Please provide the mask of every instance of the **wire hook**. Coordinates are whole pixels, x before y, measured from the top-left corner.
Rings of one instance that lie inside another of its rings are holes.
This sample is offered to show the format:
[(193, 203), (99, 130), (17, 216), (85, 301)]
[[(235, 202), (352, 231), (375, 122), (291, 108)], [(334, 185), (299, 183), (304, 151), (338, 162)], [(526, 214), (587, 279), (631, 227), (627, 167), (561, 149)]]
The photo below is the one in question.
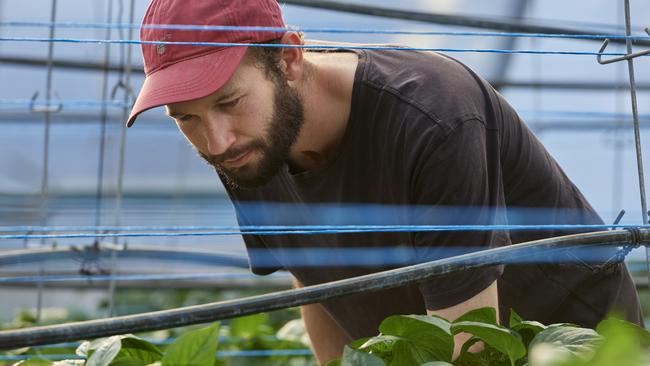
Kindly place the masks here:
[(29, 107), (32, 112), (41, 113), (54, 113), (58, 112), (62, 110), (62, 103), (58, 102), (54, 104), (51, 103), (47, 104), (38, 104), (37, 99), (39, 94), (37, 90), (31, 97)]
[[(609, 39), (605, 39), (603, 43), (598, 52), (597, 59), (598, 63), (602, 65), (609, 64), (625, 60), (627, 60), (646, 55), (650, 55), (650, 50), (641, 51), (636, 53), (627, 54), (627, 55), (609, 59), (607, 60), (602, 60), (603, 53), (607, 47), (610, 41)], [(650, 27), (646, 27), (645, 31), (650, 37)]]
[(117, 93), (119, 89), (123, 89), (125, 93), (125, 99), (129, 100), (129, 105), (132, 105), (134, 102), (134, 98), (135, 94), (131, 86), (126, 84), (121, 80), (119, 80), (114, 86), (111, 92), (111, 100), (115, 100)]

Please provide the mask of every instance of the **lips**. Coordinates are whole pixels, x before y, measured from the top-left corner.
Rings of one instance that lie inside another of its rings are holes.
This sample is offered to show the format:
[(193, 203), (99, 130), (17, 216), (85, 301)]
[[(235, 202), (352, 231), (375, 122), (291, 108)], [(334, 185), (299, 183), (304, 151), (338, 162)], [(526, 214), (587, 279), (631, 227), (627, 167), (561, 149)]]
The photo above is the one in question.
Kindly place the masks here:
[(249, 150), (238, 156), (231, 159), (226, 160), (221, 163), (221, 165), (227, 168), (237, 168), (242, 166), (246, 164), (248, 160), (248, 158), (251, 154), (252, 150)]

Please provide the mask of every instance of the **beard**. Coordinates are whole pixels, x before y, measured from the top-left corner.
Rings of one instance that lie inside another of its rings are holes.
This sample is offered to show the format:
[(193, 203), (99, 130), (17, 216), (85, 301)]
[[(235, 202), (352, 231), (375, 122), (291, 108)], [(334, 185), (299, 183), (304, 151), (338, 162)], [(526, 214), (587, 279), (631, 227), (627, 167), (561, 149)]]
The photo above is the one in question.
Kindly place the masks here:
[[(217, 156), (206, 155), (197, 150), (199, 154), (208, 164), (214, 168), (224, 184), (234, 190), (240, 187), (249, 188), (255, 188), (266, 184), (276, 175), (288, 159), (291, 147), (295, 142), (304, 122), (304, 109), (302, 100), (297, 91), (290, 86), (285, 79), (277, 75), (273, 75), (269, 78), (273, 83), (274, 89), (273, 114), (265, 124), (264, 135), (252, 141), (244, 146)], [(227, 169), (219, 164), (224, 161), (239, 156), (245, 153), (257, 153), (262, 156), (256, 161), (251, 161), (246, 165), (232, 169)]]

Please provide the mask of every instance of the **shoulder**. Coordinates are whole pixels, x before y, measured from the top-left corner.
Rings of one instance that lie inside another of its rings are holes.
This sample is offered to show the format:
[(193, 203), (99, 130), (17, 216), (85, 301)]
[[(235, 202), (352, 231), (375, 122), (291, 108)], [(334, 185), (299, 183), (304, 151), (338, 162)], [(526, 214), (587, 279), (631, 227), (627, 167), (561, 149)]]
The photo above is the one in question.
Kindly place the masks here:
[(486, 89), (492, 89), (489, 85), (467, 66), (452, 58), (438, 53), (430, 52), (421, 52), (405, 50), (383, 50), (379, 51), (367, 51), (359, 54), (364, 65), (363, 73), (359, 80), (365, 87), (374, 89), (383, 93), (391, 93), (403, 101), (421, 110), (432, 117), (436, 122), (446, 124), (469, 118), (475, 118), (484, 119), (487, 96)]

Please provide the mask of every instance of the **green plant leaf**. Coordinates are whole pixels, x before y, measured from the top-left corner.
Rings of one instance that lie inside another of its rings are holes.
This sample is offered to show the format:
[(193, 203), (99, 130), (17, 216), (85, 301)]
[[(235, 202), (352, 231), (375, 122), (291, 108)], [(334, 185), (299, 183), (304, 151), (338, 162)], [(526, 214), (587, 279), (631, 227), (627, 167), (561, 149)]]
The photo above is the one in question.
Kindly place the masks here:
[(86, 363), (86, 366), (106, 366), (110, 365), (121, 349), (121, 336), (112, 336), (107, 338), (101, 339), (99, 343), (94, 343), (92, 348), (94, 351), (90, 353), (90, 355)]
[(365, 337), (353, 341), (348, 344), (349, 347), (357, 349), (359, 348), (371, 339), (373, 337)]
[(529, 361), (532, 366), (537, 365), (550, 365), (567, 360), (574, 359), (588, 360), (592, 358), (595, 352), (596, 348), (602, 340), (602, 336), (592, 329), (561, 325), (550, 325), (544, 330), (537, 334), (530, 343), (529, 348)]
[(495, 308), (491, 307), (483, 307), (468, 312), (461, 316), (452, 323), (455, 323), (468, 321), (473, 322), (477, 322), (490, 324), (497, 325), (497, 319), (496, 312)]
[(76, 355), (87, 358), (92, 355), (93, 352), (97, 350), (108, 342), (112, 342), (126, 338), (135, 336), (131, 334), (126, 334), (122, 335), (117, 335), (109, 337), (95, 339), (91, 341), (84, 341), (77, 347), (75, 351)]
[(535, 336), (542, 331), (547, 328), (544, 324), (536, 321), (531, 321), (523, 320), (518, 314), (511, 310), (510, 323), (509, 321), (511, 330), (516, 331), (521, 337), (522, 341), (527, 349), (530, 343)]
[(390, 359), (390, 365), (417, 365), (422, 363), (427, 362), (426, 357), (417, 346), (405, 339), (401, 339), (393, 345), (392, 353)]
[(358, 348), (358, 349), (368, 353), (371, 353), (389, 363), (392, 359), (393, 353), (393, 349), (396, 343), (398, 343), (403, 338), (387, 335), (380, 335), (368, 339), (362, 344)]
[(470, 347), (476, 343), (481, 341), (481, 339), (473, 336), (466, 341), (462, 345), (460, 353), (462, 354), (468, 352), (468, 350)]
[(650, 358), (647, 352), (647, 347), (643, 345), (645, 336), (647, 336), (646, 331), (628, 322), (616, 319), (608, 319), (601, 322), (597, 328), (600, 334), (604, 339), (597, 347), (593, 357), (585, 360), (574, 360), (565, 364), (568, 366), (608, 366), (612, 365), (621, 366), (633, 366), (648, 365), (650, 362)]
[(340, 363), (341, 366), (385, 366), (384, 361), (380, 358), (368, 353), (345, 346), (344, 348), (342, 357)]
[(513, 328), (523, 321), (523, 318), (517, 313), (516, 313), (514, 309), (510, 309), (509, 324), (509, 328)]
[(548, 327), (539, 322), (535, 321), (521, 321), (520, 323), (513, 327), (511, 329), (520, 332), (526, 330), (527, 330), (536, 335), (547, 328)]
[[(561, 362), (554, 363), (553, 366), (608, 366), (612, 365), (621, 366), (637, 366), (650, 364), (650, 356), (647, 352), (647, 347), (645, 344), (648, 332), (631, 323), (617, 319), (606, 319), (598, 325), (597, 330), (602, 337), (602, 341), (598, 342), (592, 357), (578, 356), (570, 354)], [(537, 359), (537, 348), (530, 350)], [(542, 362), (537, 362), (534, 366), (544, 366)]]
[(626, 332), (632, 334), (643, 347), (650, 347), (650, 332), (647, 330), (627, 321), (616, 318), (607, 318), (599, 323), (596, 329), (597, 333), (603, 335), (612, 333), (621, 333)]
[(54, 365), (52, 361), (36, 358), (32, 358), (34, 359), (23, 360), (13, 364), (12, 366), (47, 366)]
[(501, 352), (507, 355), (512, 365), (514, 365), (516, 360), (520, 359), (526, 355), (526, 349), (518, 334), (506, 328), (497, 325), (486, 323), (470, 321), (454, 322), (451, 326), (451, 330), (453, 334), (457, 334), (461, 332), (469, 333), (480, 339), (488, 345)]
[[(487, 346), (481, 351), (476, 353), (464, 351), (459, 356), (454, 362), (456, 365), (469, 366), (507, 366), (511, 365), (511, 361), (507, 355), (489, 346)], [(464, 344), (464, 348), (469, 341)], [(478, 339), (473, 337), (472, 339)]]
[[(439, 317), (422, 315), (395, 315), (387, 318), (381, 323), (379, 329), (382, 334), (402, 338), (394, 344), (400, 344), (398, 353), (407, 352), (414, 357), (418, 364), (433, 361), (451, 361), (454, 345), (454, 341), (450, 329), (450, 323), (444, 319)], [(409, 345), (402, 345), (403, 342)], [(396, 354), (394, 349), (394, 358)]]
[(525, 320), (520, 316), (512, 309), (511, 309), (509, 321), (509, 327), (513, 330), (518, 332), (522, 337), (526, 346), (527, 346), (534, 336), (540, 332), (547, 328), (544, 324), (536, 321), (529, 321)]
[(143, 366), (148, 365), (137, 359), (133, 358), (117, 358), (113, 360), (113, 362), (109, 365), (112, 366)]
[(154, 345), (142, 339), (141, 339), (134, 336), (121, 339), (122, 348), (111, 364), (111, 366), (121, 366), (144, 365), (153, 363), (162, 359), (162, 352)]
[(162, 366), (190, 365), (199, 366), (212, 366), (215, 362), (218, 339), (219, 323), (214, 323), (213, 325), (186, 333), (181, 336), (173, 343), (168, 348), (162, 359)]
[(237, 337), (244, 338), (248, 339), (260, 334), (260, 331), (263, 327), (266, 331), (268, 319), (268, 315), (264, 313), (259, 313), (251, 315), (237, 318), (231, 320), (230, 325), (230, 335), (233, 337)]
[(526, 349), (528, 349), (530, 343), (535, 336), (546, 328), (543, 324), (533, 321), (523, 321), (511, 330), (517, 332), (520, 336), (523, 343)]

